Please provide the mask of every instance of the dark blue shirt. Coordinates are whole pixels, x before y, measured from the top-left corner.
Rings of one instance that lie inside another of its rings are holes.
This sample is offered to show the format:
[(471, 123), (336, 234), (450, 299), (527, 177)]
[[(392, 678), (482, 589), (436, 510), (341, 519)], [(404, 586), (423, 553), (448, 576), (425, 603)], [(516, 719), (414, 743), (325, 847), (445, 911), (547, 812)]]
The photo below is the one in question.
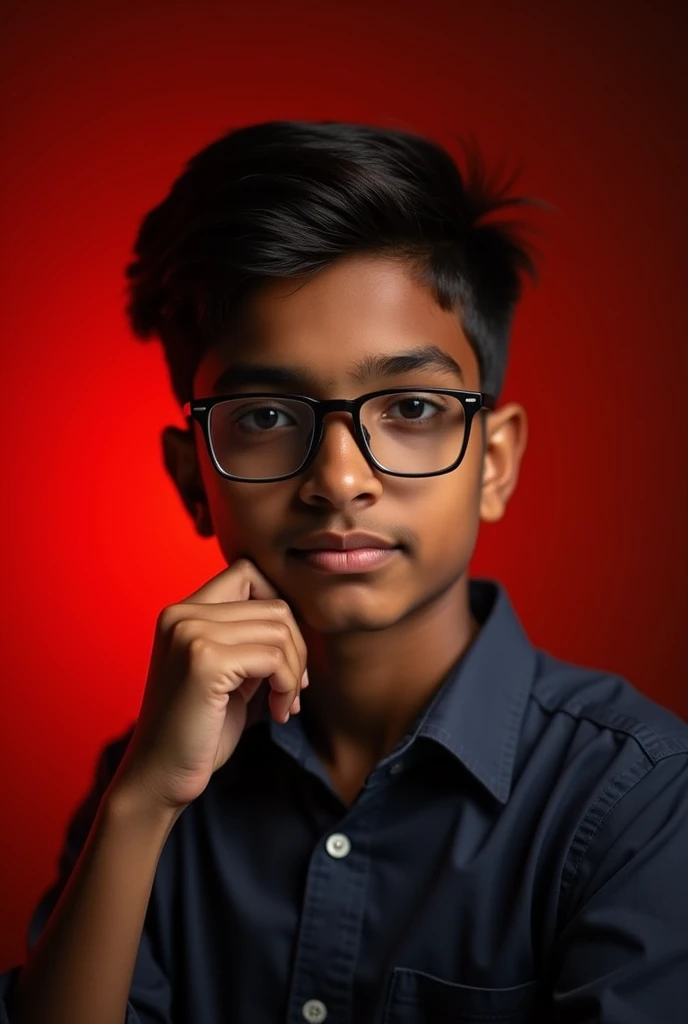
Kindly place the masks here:
[[(395, 750), (377, 764), (350, 807), (339, 798), (296, 716), (284, 727), (271, 720), (260, 697), (251, 705), (252, 719), (232, 757), (177, 821), (159, 860), (131, 989), (127, 1024), (319, 1024), (438, 1024), (466, 1022), (602, 1022), (606, 1024), (684, 1024), (688, 1019), (688, 726), (618, 677), (561, 662), (530, 645), (502, 589), (488, 582), (473, 582), (471, 604), (484, 628)], [(69, 825), (56, 884), (40, 901), (29, 925), (28, 944), (33, 946), (84, 843), (97, 806), (124, 752), (130, 731), (102, 752), (93, 789)], [(11, 1020), (11, 993), (18, 969), (0, 978), (0, 1022)]]

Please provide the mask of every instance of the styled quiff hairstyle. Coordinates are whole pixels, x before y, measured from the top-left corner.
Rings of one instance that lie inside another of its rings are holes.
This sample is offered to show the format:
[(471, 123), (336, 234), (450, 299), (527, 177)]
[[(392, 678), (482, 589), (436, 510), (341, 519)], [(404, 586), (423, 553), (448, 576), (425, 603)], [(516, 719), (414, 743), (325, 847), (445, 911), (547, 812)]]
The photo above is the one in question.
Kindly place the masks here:
[(444, 310), (455, 310), (479, 361), (482, 389), (498, 396), (505, 375), (510, 327), (524, 272), (536, 277), (532, 251), (514, 222), (490, 216), (535, 201), (509, 194), (513, 178), (501, 187), (491, 182), (476, 144), (461, 142), (466, 160), (465, 173), (442, 146), (406, 131), (352, 123), (272, 121), (231, 130), (190, 159), (165, 199), (144, 217), (133, 250), (135, 257), (126, 269), (129, 292), (127, 312), (133, 332), (139, 339), (160, 338), (178, 403), (190, 401), (194, 371), (207, 346), (229, 336), (249, 298), (271, 279), (313, 275), (339, 258), (355, 254), (385, 254), (403, 258)]

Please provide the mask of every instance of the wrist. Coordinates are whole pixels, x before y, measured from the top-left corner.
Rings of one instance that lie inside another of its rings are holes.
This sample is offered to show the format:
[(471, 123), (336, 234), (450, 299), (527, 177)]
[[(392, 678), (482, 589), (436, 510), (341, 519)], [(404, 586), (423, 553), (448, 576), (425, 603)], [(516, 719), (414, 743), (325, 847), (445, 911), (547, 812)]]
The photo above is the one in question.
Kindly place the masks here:
[(134, 777), (123, 771), (118, 771), (112, 780), (102, 800), (109, 818), (119, 821), (123, 820), (168, 834), (185, 808), (182, 806), (174, 807), (159, 800), (143, 778)]

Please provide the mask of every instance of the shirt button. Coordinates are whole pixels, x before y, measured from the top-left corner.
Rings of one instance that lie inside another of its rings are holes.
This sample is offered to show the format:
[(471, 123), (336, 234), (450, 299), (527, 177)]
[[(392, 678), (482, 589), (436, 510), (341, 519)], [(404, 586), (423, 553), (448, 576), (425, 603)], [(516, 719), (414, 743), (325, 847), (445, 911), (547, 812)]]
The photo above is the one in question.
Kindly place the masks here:
[(400, 774), (403, 770), (403, 762), (399, 761), (390, 766), (389, 773), (392, 775)]
[[(326, 848), (331, 857), (339, 859), (347, 856), (351, 849), (351, 843), (348, 837), (343, 834), (333, 834), (326, 840)], [(318, 1018), (319, 1020), (325, 1018)]]
[(327, 1009), (324, 1003), (319, 1000), (313, 999), (308, 1001), (303, 1005), (302, 1012), (304, 1019), (312, 1024), (320, 1024), (325, 1021), (328, 1015)]

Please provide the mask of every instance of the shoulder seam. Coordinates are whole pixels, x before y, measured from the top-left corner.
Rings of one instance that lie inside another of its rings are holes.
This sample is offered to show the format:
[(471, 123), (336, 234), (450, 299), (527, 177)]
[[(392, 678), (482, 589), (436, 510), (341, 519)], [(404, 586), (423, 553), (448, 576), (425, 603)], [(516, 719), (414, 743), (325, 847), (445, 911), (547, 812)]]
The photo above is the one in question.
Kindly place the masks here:
[(584, 720), (599, 727), (622, 733), (633, 739), (652, 762), (656, 763), (666, 757), (681, 754), (688, 754), (688, 739), (683, 739), (679, 736), (667, 735), (661, 736), (650, 726), (638, 719), (631, 716), (619, 714), (612, 711), (605, 713), (603, 709), (596, 709), (595, 714), (585, 706), (570, 703), (552, 708), (547, 704), (533, 691), (531, 697), (545, 713), (552, 715), (562, 713), (577, 720)]

